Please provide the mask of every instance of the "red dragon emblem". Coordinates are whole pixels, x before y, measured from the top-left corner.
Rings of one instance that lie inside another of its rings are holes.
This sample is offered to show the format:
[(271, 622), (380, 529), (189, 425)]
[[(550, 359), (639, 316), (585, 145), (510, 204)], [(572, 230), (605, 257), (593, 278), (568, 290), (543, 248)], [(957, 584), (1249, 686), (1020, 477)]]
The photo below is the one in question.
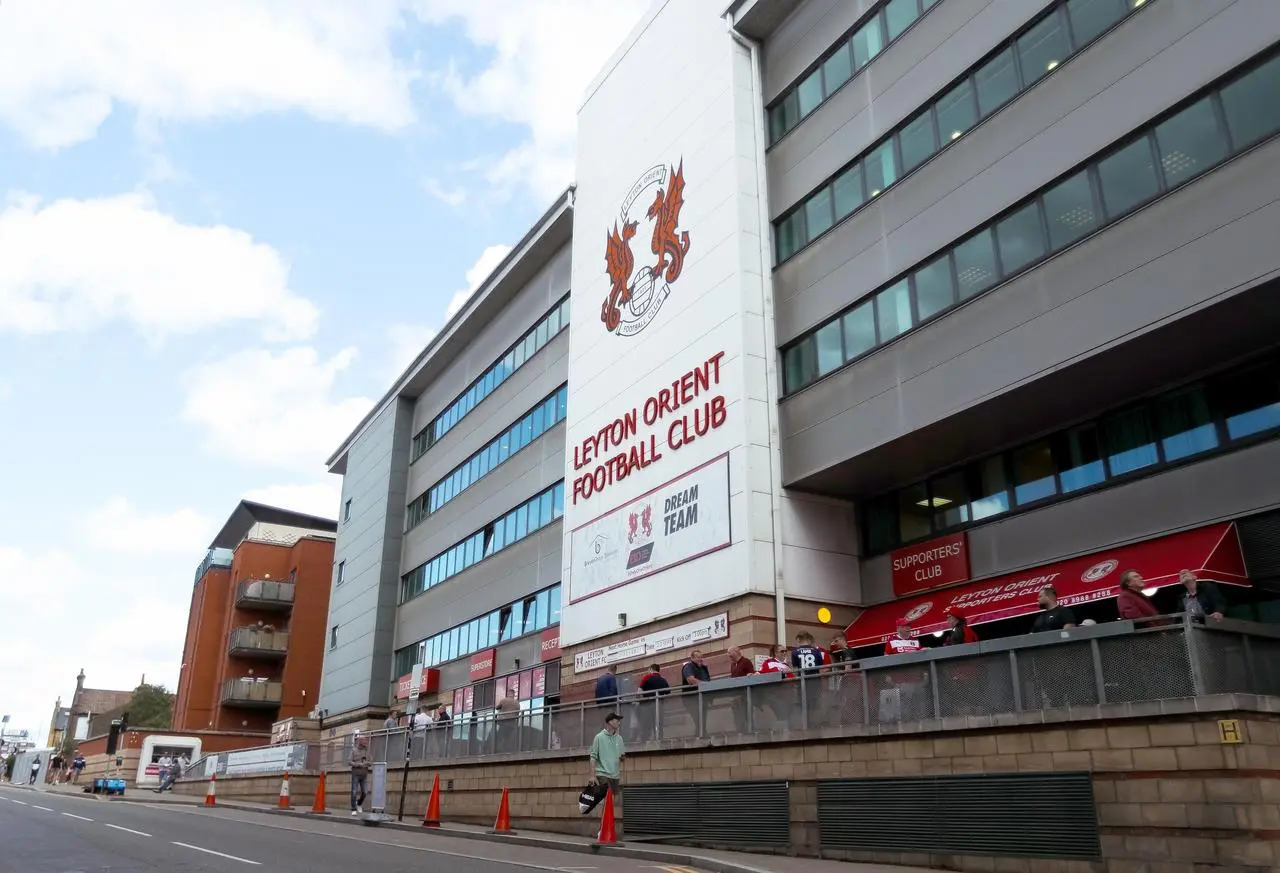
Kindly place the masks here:
[(630, 512), (628, 518), (628, 543), (634, 543), (636, 537), (638, 520), (635, 512)]
[[(678, 280), (691, 245), (689, 232), (678, 229), (684, 201), (683, 160), (677, 166), (659, 165), (648, 170), (637, 182), (624, 202), (620, 218), (606, 234), (605, 259), (610, 288), (601, 308), (601, 321), (609, 332), (629, 336), (639, 332), (651, 321), (670, 292), (670, 285)], [(656, 191), (644, 214), (652, 224), (650, 247), (656, 261), (637, 270), (630, 242), (638, 233), (638, 221), (632, 219), (631, 209), (643, 192), (654, 185)], [(622, 307), (629, 304), (627, 312)]]
[(641, 526), (645, 537), (652, 537), (652, 525), (651, 521), (652, 513), (652, 507), (647, 503), (641, 514)]

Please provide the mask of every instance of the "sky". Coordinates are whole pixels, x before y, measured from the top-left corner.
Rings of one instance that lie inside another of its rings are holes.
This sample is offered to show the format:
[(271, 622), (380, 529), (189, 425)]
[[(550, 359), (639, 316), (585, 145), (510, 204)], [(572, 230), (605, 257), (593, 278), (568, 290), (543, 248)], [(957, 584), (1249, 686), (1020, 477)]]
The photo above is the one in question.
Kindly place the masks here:
[(576, 111), (584, 90), (648, 7), (648, 0), (18, 0), (0, 3), (0, 603), (0, 711), (42, 743), (58, 696), (68, 705), (82, 667), (88, 687), (130, 689), (143, 679), (176, 687), (195, 570), (219, 527), (242, 497), (335, 518), (341, 482), (323, 463), (406, 366), (573, 178)]

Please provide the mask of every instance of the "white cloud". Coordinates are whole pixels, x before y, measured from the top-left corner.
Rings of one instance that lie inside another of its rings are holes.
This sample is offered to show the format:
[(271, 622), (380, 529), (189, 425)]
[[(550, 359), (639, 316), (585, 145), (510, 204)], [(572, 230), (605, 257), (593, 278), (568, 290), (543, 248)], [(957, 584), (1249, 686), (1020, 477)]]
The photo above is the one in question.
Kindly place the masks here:
[(492, 54), (487, 67), (472, 76), (451, 68), (441, 77), (446, 90), (462, 112), (497, 119), (528, 127), (529, 137), (498, 160), (486, 162), (483, 174), (488, 182), (505, 187), (522, 183), (544, 199), (551, 199), (573, 180), (577, 112), (586, 88), (650, 5), (649, 0), (541, 0), (535, 3), (524, 0), (418, 0), (418, 12), (430, 23), (460, 21), (469, 40)]
[(452, 207), (462, 206), (468, 199), (468, 191), (460, 185), (445, 186), (435, 179), (427, 178), (422, 183), (425, 191), (432, 197)]
[(110, 500), (105, 506), (89, 512), (84, 521), (87, 538), (90, 544), (104, 550), (137, 556), (170, 553), (189, 556), (198, 554), (208, 547), (208, 542), (216, 531), (215, 522), (193, 509), (185, 508), (169, 513), (144, 514), (139, 512), (126, 497)]
[(393, 381), (399, 377), (435, 337), (438, 331), (430, 327), (414, 324), (399, 324), (391, 326), (387, 331), (388, 348), (389, 354), (388, 381)]
[[(336, 476), (327, 476), (327, 478), (313, 483), (301, 484), (279, 484), (253, 490), (244, 495), (244, 499), (276, 507), (326, 518), (337, 518), (340, 507), (342, 479)], [(331, 448), (337, 447), (336, 441)]]
[(334, 398), (336, 378), (356, 360), (356, 350), (348, 348), (323, 361), (313, 347), (294, 347), (278, 352), (259, 349), (245, 350), (188, 372), (184, 418), (205, 433), (209, 451), (249, 464), (313, 472), (321, 470), (326, 459), (371, 408), (373, 401), (365, 397)]
[[(128, 690), (137, 686), (145, 673), (146, 681), (175, 689), (182, 655), (191, 588), (173, 580), (190, 579), (199, 555), (157, 561), (142, 559), (128, 563), (81, 560), (63, 551), (35, 553), (0, 545), (0, 595), (11, 611), (28, 619), (9, 622), (0, 638), (0, 662), (21, 667), (6, 671), (3, 713), (11, 715), (9, 730), (29, 730), (36, 743), (44, 744), (56, 698), (60, 695), (63, 705), (69, 705), (79, 670), (85, 669), (87, 687)], [(72, 645), (50, 643), (57, 637)]]
[(414, 75), (395, 59), (390, 42), (402, 25), (402, 0), (155, 0), (18, 0), (4, 4), (4, 25), (0, 30), (0, 119), (39, 147), (61, 147), (90, 139), (119, 103), (132, 107), (144, 121), (193, 120), (267, 112), (300, 111), (321, 119), (392, 130), (410, 123), (414, 116), (409, 89)]
[(488, 246), (465, 273), (467, 287), (455, 293), (446, 308), (446, 320), (450, 319), (460, 311), (474, 293), (511, 251), (513, 247), (503, 244)]
[(192, 333), (231, 322), (258, 323), (266, 340), (305, 338), (315, 332), (317, 308), (288, 288), (289, 266), (276, 250), (253, 239), (248, 233), (228, 227), (187, 225), (160, 211), (146, 195), (135, 193), (108, 198), (85, 200), (65, 199), (42, 205), (33, 199), (12, 196), (0, 217), (0, 328), (33, 333), (97, 328), (116, 320), (127, 320), (151, 337)]

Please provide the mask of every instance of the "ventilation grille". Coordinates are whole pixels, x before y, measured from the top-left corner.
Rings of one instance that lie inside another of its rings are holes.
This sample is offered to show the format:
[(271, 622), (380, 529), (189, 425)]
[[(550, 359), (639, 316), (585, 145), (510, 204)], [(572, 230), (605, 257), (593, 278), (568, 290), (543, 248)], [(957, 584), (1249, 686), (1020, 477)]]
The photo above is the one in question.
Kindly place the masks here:
[(1093, 860), (1102, 856), (1091, 775), (1082, 773), (983, 774), (914, 778), (823, 781), (818, 783), (818, 813), (822, 848), (874, 851)]
[(1240, 520), (1237, 524), (1247, 568), (1251, 579), (1255, 581), (1266, 580), (1280, 580), (1280, 513), (1273, 512)]
[(624, 826), (628, 836), (678, 838), (690, 842), (717, 844), (786, 847), (790, 841), (789, 793), (787, 781), (772, 782), (737, 782), (705, 784), (626, 785), (623, 790)]

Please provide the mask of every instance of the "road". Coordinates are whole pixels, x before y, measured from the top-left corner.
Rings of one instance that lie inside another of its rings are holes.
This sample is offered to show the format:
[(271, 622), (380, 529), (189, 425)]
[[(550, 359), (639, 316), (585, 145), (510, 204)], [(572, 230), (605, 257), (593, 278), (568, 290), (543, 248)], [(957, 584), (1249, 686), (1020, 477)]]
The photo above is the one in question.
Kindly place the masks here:
[(570, 873), (697, 873), (687, 868), (658, 865), (651, 862), (546, 850), (391, 829), (342, 826), (324, 820), (280, 818), (246, 811), (98, 800), (92, 798), (0, 787), (0, 873), (256, 873), (348, 873), (367, 870), (379, 873), (519, 873), (536, 870)]

